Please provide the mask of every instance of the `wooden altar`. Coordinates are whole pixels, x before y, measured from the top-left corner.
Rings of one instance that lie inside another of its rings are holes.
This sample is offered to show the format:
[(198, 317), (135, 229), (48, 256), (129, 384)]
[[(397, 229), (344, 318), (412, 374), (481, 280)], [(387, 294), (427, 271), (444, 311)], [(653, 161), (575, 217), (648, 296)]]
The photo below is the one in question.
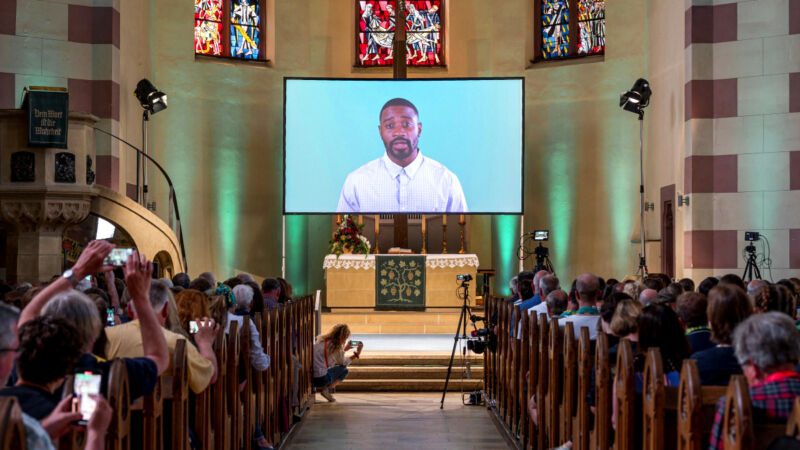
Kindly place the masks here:
[[(375, 255), (329, 255), (324, 258), (323, 266), (325, 273), (327, 306), (333, 310), (344, 308), (364, 308), (375, 309)], [(426, 254), (425, 273), (426, 282), (425, 286), (426, 308), (461, 307), (461, 299), (457, 297), (457, 289), (460, 285), (456, 275), (469, 274), (474, 278), (469, 284), (470, 303), (474, 304), (476, 289), (476, 275), (479, 262), (476, 254)]]

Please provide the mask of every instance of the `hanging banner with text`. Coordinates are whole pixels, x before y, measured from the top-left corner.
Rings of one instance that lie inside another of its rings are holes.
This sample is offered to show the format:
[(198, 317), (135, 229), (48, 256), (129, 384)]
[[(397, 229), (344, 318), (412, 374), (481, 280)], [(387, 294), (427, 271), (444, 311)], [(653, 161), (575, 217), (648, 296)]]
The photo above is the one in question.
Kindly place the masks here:
[(34, 147), (67, 148), (68, 116), (68, 107), (69, 101), (68, 92), (28, 90), (25, 101), (28, 111), (28, 145)]

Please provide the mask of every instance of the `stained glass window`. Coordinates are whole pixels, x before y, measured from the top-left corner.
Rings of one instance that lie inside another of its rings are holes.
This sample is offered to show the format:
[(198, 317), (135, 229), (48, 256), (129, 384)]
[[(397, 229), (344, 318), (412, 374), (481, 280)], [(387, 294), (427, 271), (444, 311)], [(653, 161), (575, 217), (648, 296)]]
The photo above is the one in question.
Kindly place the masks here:
[(581, 0), (578, 4), (578, 24), (580, 28), (580, 41), (578, 51), (581, 54), (593, 54), (603, 52), (605, 47), (605, 0)]
[[(396, 24), (396, 2), (391, 0), (355, 0), (358, 28), (356, 39), (356, 65), (364, 67), (392, 65), (394, 32)], [(441, 0), (406, 0), (405, 5), (405, 17), (407, 64), (411, 66), (440, 66), (444, 64), (443, 51), (443, 41), (445, 33), (444, 25), (441, 19), (443, 13)]]
[(541, 12), (535, 30), (536, 53), (534, 61), (563, 59), (604, 53), (605, 47), (605, 0), (535, 0), (536, 10)]
[(569, 5), (568, 0), (560, 0), (550, 1), (544, 0), (542, 6), (542, 35), (543, 39), (542, 46), (542, 53), (545, 59), (557, 58), (569, 55)]
[(264, 13), (261, 0), (195, 0), (195, 53), (216, 56), (255, 60), (264, 59), (263, 42), (262, 43)]
[(195, 53), (215, 55), (222, 55), (222, 0), (195, 0)]

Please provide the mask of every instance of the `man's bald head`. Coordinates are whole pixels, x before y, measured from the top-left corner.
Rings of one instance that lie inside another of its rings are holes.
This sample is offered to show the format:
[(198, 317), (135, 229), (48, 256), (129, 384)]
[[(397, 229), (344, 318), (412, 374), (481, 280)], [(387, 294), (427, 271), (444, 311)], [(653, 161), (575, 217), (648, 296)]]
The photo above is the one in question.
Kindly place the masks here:
[(584, 273), (578, 277), (576, 285), (576, 292), (578, 296), (578, 299), (581, 305), (586, 305), (593, 306), (599, 294), (599, 281), (597, 277), (590, 273)]
[(644, 307), (655, 301), (658, 297), (658, 291), (649, 288), (642, 291), (639, 297), (639, 301)]
[(540, 280), (544, 277), (550, 274), (549, 273), (549, 272), (545, 270), (541, 270), (537, 272), (536, 273), (533, 281), (534, 293), (541, 293), (540, 288)]

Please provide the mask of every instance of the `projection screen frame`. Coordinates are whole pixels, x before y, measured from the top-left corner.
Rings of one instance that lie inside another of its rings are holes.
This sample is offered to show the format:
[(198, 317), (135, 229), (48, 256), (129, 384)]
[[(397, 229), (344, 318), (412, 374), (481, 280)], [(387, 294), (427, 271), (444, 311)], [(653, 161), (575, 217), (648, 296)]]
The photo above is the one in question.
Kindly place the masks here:
[(303, 77), (283, 76), (283, 121), (282, 126), (283, 140), (282, 145), (283, 149), (282, 160), (282, 212), (283, 216), (294, 215), (328, 215), (349, 214), (335, 211), (325, 212), (287, 212), (286, 207), (287, 200), (286, 181), (286, 140), (287, 128), (286, 124), (287, 98), (287, 82), (294, 80), (339, 81), (393, 82), (400, 81), (408, 82), (425, 81), (473, 81), (516, 80), (520, 81), (521, 97), (521, 124), (520, 128), (521, 134), (520, 164), (519, 168), (520, 174), (520, 202), (519, 211), (510, 211), (506, 212), (496, 211), (489, 212), (481, 211), (472, 211), (461, 213), (423, 212), (411, 211), (407, 212), (385, 211), (362, 211), (354, 214), (368, 215), (389, 214), (416, 214), (437, 215), (446, 214), (453, 215), (457, 214), (470, 215), (524, 215), (525, 176), (524, 172), (525, 162), (525, 77), (425, 77), (402, 79), (368, 77), (362, 78), (324, 77)]

